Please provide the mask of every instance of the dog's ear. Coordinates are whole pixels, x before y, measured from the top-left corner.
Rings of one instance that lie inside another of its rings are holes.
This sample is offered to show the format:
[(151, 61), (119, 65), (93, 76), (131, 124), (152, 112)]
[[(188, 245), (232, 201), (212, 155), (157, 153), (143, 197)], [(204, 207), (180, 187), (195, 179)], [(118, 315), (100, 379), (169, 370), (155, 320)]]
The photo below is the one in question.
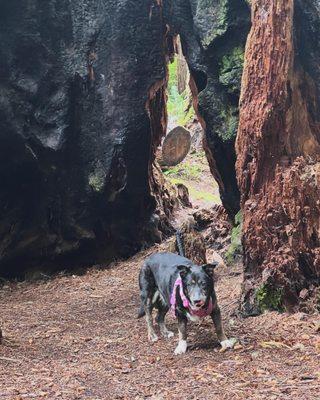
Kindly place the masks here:
[(207, 264), (202, 265), (203, 270), (209, 275), (211, 276), (213, 275), (213, 271), (219, 264), (218, 262), (214, 261), (214, 262)]
[(189, 266), (184, 265), (180, 265), (176, 268), (179, 270), (180, 274), (181, 277), (185, 277), (191, 270)]

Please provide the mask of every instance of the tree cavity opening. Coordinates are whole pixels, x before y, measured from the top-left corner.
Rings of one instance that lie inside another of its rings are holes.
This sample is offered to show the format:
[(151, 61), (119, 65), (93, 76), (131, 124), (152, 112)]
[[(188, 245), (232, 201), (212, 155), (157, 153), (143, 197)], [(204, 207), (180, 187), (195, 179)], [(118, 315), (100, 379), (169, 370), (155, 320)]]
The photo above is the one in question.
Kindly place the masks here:
[(159, 162), (163, 173), (165, 177), (171, 184), (180, 186), (183, 185), (188, 189), (190, 202), (196, 208), (206, 208), (211, 207), (216, 204), (221, 204), (218, 185), (211, 173), (207, 158), (204, 149), (204, 132), (194, 108), (194, 100), (192, 92), (190, 88), (190, 74), (188, 65), (183, 54), (179, 35), (175, 41), (175, 52), (168, 65), (167, 109), (168, 119), (168, 123), (166, 135), (163, 139), (157, 153), (157, 158)]

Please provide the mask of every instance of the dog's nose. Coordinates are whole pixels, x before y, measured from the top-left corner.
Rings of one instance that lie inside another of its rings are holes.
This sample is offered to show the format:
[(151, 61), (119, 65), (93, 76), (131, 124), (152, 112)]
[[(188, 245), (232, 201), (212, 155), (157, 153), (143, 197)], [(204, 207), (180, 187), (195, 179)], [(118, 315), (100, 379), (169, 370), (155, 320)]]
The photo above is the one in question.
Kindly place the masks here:
[(196, 300), (193, 302), (197, 305), (203, 305), (204, 304), (203, 300)]

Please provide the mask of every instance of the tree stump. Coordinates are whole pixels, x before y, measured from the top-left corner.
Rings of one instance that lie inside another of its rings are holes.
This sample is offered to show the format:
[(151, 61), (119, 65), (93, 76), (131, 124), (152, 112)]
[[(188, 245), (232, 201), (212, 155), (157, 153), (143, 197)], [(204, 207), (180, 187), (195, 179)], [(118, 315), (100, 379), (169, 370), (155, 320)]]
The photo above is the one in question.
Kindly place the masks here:
[[(204, 238), (200, 232), (195, 229), (195, 221), (193, 217), (189, 217), (182, 225), (180, 229), (180, 232), (183, 244), (185, 256), (186, 257), (191, 260), (198, 265), (207, 264), (206, 251), (206, 246)], [(176, 240), (172, 242), (169, 248), (169, 251), (179, 253), (178, 245)]]

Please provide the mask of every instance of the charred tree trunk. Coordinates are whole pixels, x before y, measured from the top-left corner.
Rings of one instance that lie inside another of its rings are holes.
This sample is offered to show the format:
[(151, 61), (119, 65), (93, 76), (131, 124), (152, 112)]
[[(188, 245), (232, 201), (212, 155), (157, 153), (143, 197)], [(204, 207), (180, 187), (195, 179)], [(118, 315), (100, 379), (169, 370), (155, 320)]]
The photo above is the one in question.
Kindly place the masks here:
[(320, 31), (320, 16), (318, 2), (313, 0), (253, 0), (252, 5), (252, 28), (247, 44), (240, 107), (240, 122), (237, 143), (237, 169), (243, 214), (243, 242), (245, 258), (245, 274), (243, 292), (243, 308), (246, 313), (259, 312), (266, 308), (277, 309), (285, 308), (290, 309), (298, 303), (299, 292), (313, 284), (319, 284), (320, 270)]
[(0, 180), (0, 274), (15, 275), (34, 264), (38, 265), (49, 264), (56, 267), (103, 262), (120, 254), (125, 256), (139, 249), (143, 241), (153, 242), (152, 228), (157, 233), (157, 219), (153, 215), (157, 204), (149, 189), (152, 178), (153, 145), (165, 131), (166, 118), (164, 112), (166, 73), (165, 25), (163, 21), (161, 2), (154, 0), (92, 1), (70, 0), (40, 2), (35, 0), (24, 2), (13, 0), (2, 5), (0, 19)]

